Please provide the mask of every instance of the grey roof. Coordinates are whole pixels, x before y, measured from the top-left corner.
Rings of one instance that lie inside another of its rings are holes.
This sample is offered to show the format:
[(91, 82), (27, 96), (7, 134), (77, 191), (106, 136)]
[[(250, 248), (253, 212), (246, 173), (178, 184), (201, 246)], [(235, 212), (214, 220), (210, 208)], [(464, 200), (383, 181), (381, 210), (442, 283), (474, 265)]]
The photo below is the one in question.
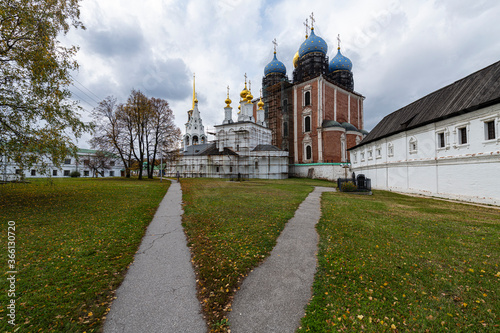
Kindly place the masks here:
[(282, 151), (279, 148), (273, 145), (269, 145), (261, 144), (259, 145), (258, 145), (251, 151)]
[(184, 154), (185, 155), (200, 155), (206, 150), (210, 148), (212, 147), (210, 146), (216, 145), (213, 143), (209, 143), (205, 144), (192, 145), (185, 147)]
[(361, 143), (351, 149), (355, 148), (394, 134), (422, 126), (469, 112), (471, 112), (500, 102), (500, 61), (491, 65), (434, 92), (384, 117), (364, 139)]
[(184, 153), (185, 156), (197, 156), (218, 155), (239, 155), (227, 147), (221, 152), (220, 152), (215, 143), (208, 143), (210, 144), (206, 144), (194, 145), (186, 147)]

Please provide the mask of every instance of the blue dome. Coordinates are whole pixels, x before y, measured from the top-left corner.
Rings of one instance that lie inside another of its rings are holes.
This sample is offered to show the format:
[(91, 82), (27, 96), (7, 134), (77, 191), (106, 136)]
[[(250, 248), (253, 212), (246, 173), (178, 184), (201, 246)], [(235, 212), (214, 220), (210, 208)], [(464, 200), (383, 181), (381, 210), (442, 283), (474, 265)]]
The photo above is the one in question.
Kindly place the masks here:
[(339, 70), (347, 70), (351, 71), (352, 67), (352, 63), (351, 60), (341, 54), (340, 50), (339, 48), (337, 55), (333, 58), (332, 59), (329, 64), (329, 71), (332, 72)]
[(287, 75), (286, 74), (286, 68), (284, 64), (276, 58), (276, 53), (274, 53), (274, 57), (272, 61), (267, 65), (266, 66), (264, 72), (265, 76), (272, 73), (279, 73)]
[(346, 129), (346, 131), (358, 131), (358, 129), (353, 125), (347, 122), (343, 122), (341, 125), (342, 127)]
[(299, 52), (299, 57), (301, 57), (305, 55), (306, 54), (313, 52), (320, 52), (326, 55), (328, 48), (327, 44), (322, 38), (315, 35), (314, 33), (314, 29), (311, 29), (311, 35), (304, 41), (300, 47)]
[(332, 120), (324, 120), (322, 124), (323, 129), (324, 128), (333, 127), (342, 127), (342, 125), (336, 121)]

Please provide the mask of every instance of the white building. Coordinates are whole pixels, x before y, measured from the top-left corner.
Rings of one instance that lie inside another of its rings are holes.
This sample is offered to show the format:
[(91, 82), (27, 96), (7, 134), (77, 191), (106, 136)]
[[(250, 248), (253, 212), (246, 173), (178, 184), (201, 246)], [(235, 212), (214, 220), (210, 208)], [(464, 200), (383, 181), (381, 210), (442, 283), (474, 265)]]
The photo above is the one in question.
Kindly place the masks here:
[[(245, 83), (245, 87), (241, 93), (240, 108), (238, 119), (235, 123), (232, 118), (232, 108), (228, 93), (224, 110), (224, 122), (220, 125), (216, 125), (215, 141), (208, 143), (197, 142), (190, 139), (196, 135), (198, 138), (205, 137), (205, 133), (198, 132), (193, 135), (194, 126), (186, 127), (184, 138), (185, 147), (182, 155), (177, 163), (167, 168), (167, 174), (174, 177), (178, 171), (182, 177), (246, 178), (283, 179), (288, 177), (288, 152), (279, 149), (271, 144), (272, 134), (264, 119), (264, 112), (262, 99), (257, 104), (259, 108), (254, 117), (252, 100), (253, 98)], [(193, 111), (189, 121), (193, 124), (202, 124), (198, 106), (198, 101), (194, 98)], [(187, 146), (188, 142), (193, 144)]]
[(97, 150), (85, 149), (78, 149), (76, 158), (68, 156), (60, 168), (53, 165), (49, 159), (45, 159), (46, 166), (36, 165), (28, 170), (23, 170), (13, 163), (8, 160), (5, 156), (1, 157), (0, 169), (2, 181), (9, 181), (18, 180), (22, 178), (43, 178), (50, 177), (54, 178), (69, 177), (73, 171), (78, 171), (81, 177), (93, 177), (97, 171), (100, 177), (119, 177), (124, 169), (122, 162), (119, 158), (107, 158), (105, 164), (106, 168), (94, 168)]
[(386, 116), (365, 138), (361, 143), (349, 150), (353, 171), (357, 174), (365, 174), (372, 182), (372, 188), (428, 195), (474, 202), (500, 205), (500, 134), (500, 61), (430, 94)]

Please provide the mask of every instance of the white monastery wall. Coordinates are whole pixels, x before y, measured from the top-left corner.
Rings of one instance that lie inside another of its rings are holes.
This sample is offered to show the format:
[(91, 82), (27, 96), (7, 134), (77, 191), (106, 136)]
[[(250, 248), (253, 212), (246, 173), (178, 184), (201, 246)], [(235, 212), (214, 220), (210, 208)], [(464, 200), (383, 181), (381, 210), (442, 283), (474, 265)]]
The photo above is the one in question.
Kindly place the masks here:
[[(372, 188), (423, 194), (475, 202), (500, 205), (500, 103), (489, 107), (424, 126), (372, 142), (350, 151), (350, 155), (353, 171), (357, 174), (364, 174), (372, 180)], [(487, 139), (487, 123), (494, 121), (495, 139)], [(466, 131), (466, 142), (462, 142), (462, 131)]]

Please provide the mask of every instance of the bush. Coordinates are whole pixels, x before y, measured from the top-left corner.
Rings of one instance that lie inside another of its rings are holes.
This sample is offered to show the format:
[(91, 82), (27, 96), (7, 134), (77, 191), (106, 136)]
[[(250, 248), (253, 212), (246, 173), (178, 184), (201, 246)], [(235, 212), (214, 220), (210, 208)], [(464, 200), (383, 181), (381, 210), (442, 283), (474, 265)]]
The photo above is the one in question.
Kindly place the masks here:
[(341, 186), (341, 191), (344, 192), (353, 192), (357, 191), (357, 189), (356, 185), (352, 182), (343, 182)]
[(77, 178), (75, 177), (80, 177), (81, 175), (79, 171), (74, 171), (70, 173), (70, 177)]

